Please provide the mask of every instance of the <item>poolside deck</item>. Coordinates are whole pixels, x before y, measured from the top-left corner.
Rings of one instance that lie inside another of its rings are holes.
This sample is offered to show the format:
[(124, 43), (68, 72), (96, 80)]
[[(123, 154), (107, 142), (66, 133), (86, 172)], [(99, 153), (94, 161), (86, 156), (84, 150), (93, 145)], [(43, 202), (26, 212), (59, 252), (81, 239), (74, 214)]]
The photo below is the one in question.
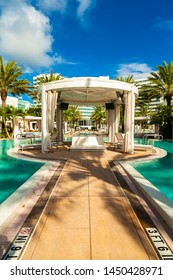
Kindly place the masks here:
[[(127, 189), (123, 189), (123, 184), (121, 185), (116, 176), (116, 168), (112, 164), (113, 161), (126, 160), (134, 158), (140, 158), (152, 155), (151, 150), (145, 151), (137, 151), (132, 155), (123, 154), (108, 147), (105, 151), (70, 151), (68, 146), (64, 145), (53, 149), (50, 153), (42, 154), (38, 150), (26, 151), (21, 151), (20, 153), (27, 156), (51, 160), (60, 160), (62, 164), (57, 170), (53, 179), (50, 183), (52, 186), (51, 192), (44, 192), (24, 222), (23, 226), (31, 226), (33, 229), (33, 233), (21, 257), (24, 260), (44, 260), (42, 259), (55, 260), (139, 260), (157, 259), (159, 258), (143, 227), (153, 227), (153, 223), (140, 204), (136, 196)], [(135, 212), (139, 210), (140, 216)], [(130, 196), (134, 203), (129, 200)]]

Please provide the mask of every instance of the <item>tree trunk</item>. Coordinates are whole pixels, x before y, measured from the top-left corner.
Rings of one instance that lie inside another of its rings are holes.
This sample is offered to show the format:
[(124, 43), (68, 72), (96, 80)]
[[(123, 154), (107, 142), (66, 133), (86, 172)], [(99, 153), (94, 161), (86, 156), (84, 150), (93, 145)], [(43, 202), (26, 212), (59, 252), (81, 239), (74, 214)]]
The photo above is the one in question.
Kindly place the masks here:
[(7, 93), (7, 91), (3, 89), (1, 89), (1, 90), (1, 95), (2, 107), (3, 109), (6, 105)]
[(7, 137), (8, 138), (10, 138), (10, 135), (7, 128), (6, 124), (6, 120), (4, 116), (3, 115), (2, 120), (3, 126), (5, 130)]
[(172, 96), (170, 95), (171, 96), (167, 96), (166, 100), (168, 108), (169, 107), (171, 107)]
[(6, 98), (5, 101), (3, 98), (2, 101), (2, 107), (3, 109), (6, 105)]
[(172, 136), (173, 132), (172, 130), (173, 130), (172, 126), (173, 126), (171, 122), (166, 123), (168, 124), (162, 126), (162, 134), (164, 139), (171, 140), (173, 139), (173, 134)]
[[(4, 89), (3, 91), (2, 89), (1, 94), (2, 108), (5, 108), (6, 105), (7, 93)], [(11, 138), (10, 137), (8, 130), (6, 126), (6, 119), (4, 115), (2, 118), (2, 127), (4, 127), (7, 137), (7, 138)]]

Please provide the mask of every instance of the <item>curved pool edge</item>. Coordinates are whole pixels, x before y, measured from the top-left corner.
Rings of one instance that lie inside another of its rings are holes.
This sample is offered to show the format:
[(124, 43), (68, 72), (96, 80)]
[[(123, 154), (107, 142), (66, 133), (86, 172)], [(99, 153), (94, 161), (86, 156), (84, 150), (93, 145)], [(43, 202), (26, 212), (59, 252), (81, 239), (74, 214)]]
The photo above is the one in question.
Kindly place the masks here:
[(151, 147), (153, 151), (153, 153), (147, 157), (145, 158), (144, 158), (140, 159), (142, 158), (130, 160), (129, 162), (132, 161), (130, 162), (145, 161), (149, 161), (155, 159), (163, 158), (163, 157), (167, 156), (167, 151), (166, 151), (163, 149), (153, 146), (151, 146)]
[(40, 168), (12, 194), (0, 205), (0, 232), (2, 232), (9, 222), (13, 220), (13, 218), (23, 210), (22, 208), (24, 208), (25, 215), (28, 214), (36, 202), (39, 198), (41, 194), (52, 177), (55, 171), (59, 165), (61, 161), (48, 161), (40, 159), (29, 158), (29, 157), (18, 155), (18, 147), (11, 148), (7, 152), (8, 155), (16, 158), (22, 160), (41, 162), (45, 164)]
[(19, 147), (17, 146), (12, 148), (11, 147), (8, 151), (7, 149), (7, 155), (18, 159), (21, 160), (40, 162), (46, 163), (50, 162), (50, 161), (42, 159), (38, 159), (33, 157), (26, 156), (19, 153)]
[[(173, 232), (173, 202), (171, 201), (163, 194), (149, 181), (136, 170), (130, 163), (140, 161), (141, 163), (141, 159), (135, 159), (127, 162), (121, 161), (119, 162), (121, 166), (122, 166), (129, 176), (133, 178), (137, 183), (144, 196), (146, 197), (158, 212), (162, 218), (168, 225), (171, 229)], [(154, 147), (155, 150), (156, 148), (156, 154), (145, 159), (142, 159), (142, 161), (149, 161), (155, 159), (161, 158), (167, 155), (166, 151), (162, 149)]]

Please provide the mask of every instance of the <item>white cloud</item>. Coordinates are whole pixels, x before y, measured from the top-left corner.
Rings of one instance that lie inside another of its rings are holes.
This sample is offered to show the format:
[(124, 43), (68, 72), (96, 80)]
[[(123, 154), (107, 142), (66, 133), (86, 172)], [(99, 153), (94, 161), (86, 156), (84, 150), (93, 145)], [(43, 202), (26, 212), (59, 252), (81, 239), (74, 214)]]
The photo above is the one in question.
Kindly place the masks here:
[(170, 31), (173, 31), (173, 20), (167, 20), (157, 19), (157, 21), (155, 25), (156, 28), (162, 29)]
[[(87, 11), (88, 11), (95, 6), (96, 2), (96, 0), (36, 0), (38, 1), (38, 5), (40, 8), (41, 9), (45, 11), (45, 12), (56, 11), (62, 12), (62, 13), (67, 11), (67, 14), (69, 11), (72, 15), (74, 10), (73, 11), (74, 6), (75, 6), (73, 2), (77, 2), (78, 4), (77, 11), (77, 15), (80, 20), (84, 20), (84, 17)], [(20, 1), (22, 0), (17, 0)]]
[[(0, 53), (3, 57), (4, 60), (14, 60), (25, 68), (26, 72), (30, 72), (34, 69), (43, 67), (47, 68), (51, 66), (55, 63), (62, 64), (78, 64), (74, 62), (69, 61), (58, 54), (53, 53), (52, 46), (54, 39), (52, 35), (52, 29), (49, 17), (45, 15), (43, 11), (36, 9), (33, 5), (39, 4), (48, 11), (54, 10), (63, 12), (67, 4), (71, 7), (72, 3), (71, 0), (7, 0), (9, 1), (0, 0)], [(79, 15), (83, 16), (85, 12), (89, 7), (91, 5), (90, 0), (75, 0), (79, 2)]]
[(117, 71), (118, 75), (119, 76), (128, 77), (126, 76), (133, 75), (134, 78), (137, 79), (147, 78), (153, 70), (146, 64), (144, 63), (130, 63), (128, 64), (120, 64)]
[(78, 63), (70, 61), (69, 61), (65, 59), (61, 56), (59, 55), (55, 55), (54, 57), (54, 61), (58, 63), (59, 64), (63, 64), (74, 65), (78, 64)]
[(92, 2), (91, 0), (77, 0), (75, 1), (79, 2), (79, 6), (77, 10), (77, 13), (79, 17), (83, 17), (85, 12), (87, 11), (85, 10), (89, 10), (87, 9), (91, 6)]
[(25, 74), (32, 74), (33, 72), (33, 71), (30, 67), (26, 66), (23, 71)]
[(88, 15), (90, 10), (92, 9), (96, 6), (97, 2), (96, 0), (76, 0), (79, 4), (77, 10), (77, 14), (78, 18), (83, 25), (84, 23), (84, 27), (87, 27), (89, 23), (89, 19)]
[(38, 3), (40, 7), (41, 8), (46, 11), (57, 11), (64, 12), (64, 11), (66, 8), (67, 4), (67, 0), (39, 0)]
[(15, 60), (30, 67), (49, 67), (52, 63), (52, 57), (47, 53), (51, 52), (51, 47), (53, 40), (51, 33), (51, 27), (50, 22), (48, 17), (44, 16), (41, 12), (37, 10), (32, 6), (22, 2), (21, 0), (16, 0), (21, 5), (9, 5), (4, 8), (0, 17), (0, 50), (1, 54), (5, 56)]

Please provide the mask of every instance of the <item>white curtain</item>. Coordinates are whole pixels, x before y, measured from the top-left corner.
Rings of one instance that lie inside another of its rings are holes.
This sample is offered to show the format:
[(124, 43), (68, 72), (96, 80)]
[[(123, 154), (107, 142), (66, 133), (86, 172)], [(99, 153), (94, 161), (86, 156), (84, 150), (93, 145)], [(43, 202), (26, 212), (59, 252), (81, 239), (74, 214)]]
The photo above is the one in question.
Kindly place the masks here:
[(124, 99), (125, 103), (125, 107), (124, 122), (125, 135), (124, 148), (124, 152), (133, 153), (134, 145), (134, 113), (135, 99), (133, 91), (126, 93), (125, 94)]
[(54, 121), (55, 113), (57, 98), (57, 93), (52, 91), (46, 92), (45, 89), (44, 84), (42, 87), (42, 151), (43, 153), (48, 151), (51, 147), (50, 132), (53, 130), (54, 126)]
[(13, 130), (14, 135), (13, 136), (15, 140), (16, 136), (16, 135), (20, 133), (19, 128), (19, 123), (17, 118), (15, 118), (14, 123), (14, 132)]
[(55, 112), (56, 108), (57, 98), (58, 93), (56, 92), (49, 91), (47, 94), (47, 131), (50, 133), (54, 128)]
[(129, 136), (129, 114), (130, 116), (129, 112), (130, 108), (129, 104), (130, 105), (128, 101), (129, 101), (128, 98), (129, 97), (127, 92), (125, 92), (124, 95), (125, 110), (124, 115), (124, 130), (125, 134), (124, 139), (124, 152), (128, 152), (128, 148)]
[(120, 105), (116, 103), (115, 112), (115, 133), (118, 133), (119, 131), (120, 116)]

